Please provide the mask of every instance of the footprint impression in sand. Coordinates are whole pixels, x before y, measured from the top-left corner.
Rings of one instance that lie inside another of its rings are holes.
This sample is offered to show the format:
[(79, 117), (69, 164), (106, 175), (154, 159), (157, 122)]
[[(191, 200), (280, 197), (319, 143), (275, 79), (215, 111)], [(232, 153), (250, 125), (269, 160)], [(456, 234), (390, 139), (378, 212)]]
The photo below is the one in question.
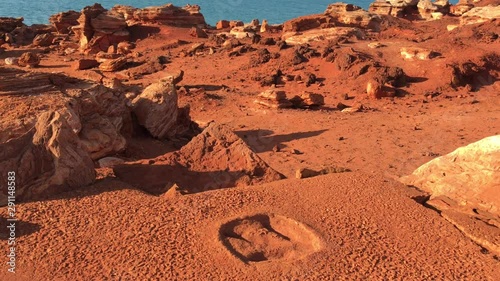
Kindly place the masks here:
[(322, 243), (318, 235), (311, 229), (302, 223), (286, 217), (272, 214), (258, 214), (236, 219), (228, 222), (222, 225), (220, 231), (220, 238), (225, 247), (233, 254), (244, 262), (255, 262), (299, 259), (318, 251), (322, 248)]

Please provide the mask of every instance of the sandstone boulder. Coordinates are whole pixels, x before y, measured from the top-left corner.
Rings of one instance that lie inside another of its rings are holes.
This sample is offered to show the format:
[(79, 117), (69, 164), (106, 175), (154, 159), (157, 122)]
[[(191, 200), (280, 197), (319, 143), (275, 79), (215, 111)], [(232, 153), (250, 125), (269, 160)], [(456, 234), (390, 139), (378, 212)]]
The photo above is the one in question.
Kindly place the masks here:
[(93, 160), (99, 159), (108, 155), (112, 155), (125, 149), (126, 145), (126, 141), (120, 132), (122, 125), (122, 119), (119, 117), (110, 118), (99, 114), (94, 114), (85, 117), (82, 121), (82, 128), (80, 134), (79, 133), (83, 149), (88, 152)]
[(273, 108), (288, 108), (292, 106), (292, 103), (287, 99), (286, 92), (284, 91), (274, 89), (270, 89), (258, 94), (257, 99), (253, 102), (255, 103), (266, 107)]
[(127, 58), (125, 57), (121, 57), (114, 59), (110, 59), (103, 62), (99, 65), (99, 69), (102, 71), (107, 72), (112, 72), (117, 71), (124, 67), (127, 62)]
[(44, 34), (40, 34), (36, 36), (35, 37), (33, 40), (33, 45), (37, 46), (46, 47), (52, 45), (55, 37), (50, 33), (46, 33)]
[(139, 123), (147, 129), (153, 137), (161, 139), (172, 137), (175, 131), (174, 130), (177, 123), (178, 111), (178, 97), (176, 91), (175, 84), (167, 79), (150, 85), (139, 95), (132, 101), (131, 105)]
[(290, 102), (292, 102), (293, 106), (297, 108), (317, 107), (321, 106), (325, 104), (323, 95), (306, 91), (305, 91), (297, 95), (290, 99)]
[(500, 211), (500, 134), (483, 139), (479, 141), (457, 149), (449, 154), (435, 159), (423, 165), (414, 171), (411, 175), (401, 178), (402, 182), (408, 185), (413, 185), (430, 193), (432, 197), (445, 196), (454, 200), (463, 206), (468, 206), (472, 208), (478, 208), (499, 215)]
[(78, 137), (59, 112), (49, 111), (39, 116), (35, 127), (22, 136), (0, 144), (0, 173), (7, 175), (7, 171), (14, 171), (16, 175), (16, 200), (35, 200), (90, 184), (95, 180), (94, 165), (88, 153), (84, 150)]
[(76, 61), (73, 64), (72, 68), (76, 70), (81, 70), (90, 69), (99, 66), (99, 62), (96, 61), (98, 60), (90, 59), (80, 59)]

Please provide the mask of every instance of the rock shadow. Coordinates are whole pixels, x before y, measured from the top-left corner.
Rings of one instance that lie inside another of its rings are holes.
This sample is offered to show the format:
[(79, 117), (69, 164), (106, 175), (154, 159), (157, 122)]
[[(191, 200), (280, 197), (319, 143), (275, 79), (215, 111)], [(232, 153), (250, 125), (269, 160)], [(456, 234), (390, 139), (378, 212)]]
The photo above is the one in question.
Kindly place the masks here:
[(243, 171), (215, 171), (203, 172), (190, 170), (189, 168), (181, 165), (167, 165), (127, 164), (114, 167), (114, 172), (117, 178), (126, 183), (134, 187), (142, 190), (150, 194), (158, 196), (168, 191), (175, 184), (179, 187), (180, 194), (190, 194), (212, 190), (226, 188), (235, 187), (241, 184), (248, 182), (248, 175)]
[(243, 139), (248, 146), (252, 148), (253, 151), (258, 153), (263, 152), (270, 151), (277, 145), (295, 140), (309, 138), (317, 136), (327, 131), (326, 129), (313, 131), (303, 132), (299, 132), (287, 134), (277, 135), (273, 135), (274, 131), (263, 129), (258, 129), (256, 130), (236, 131), (235, 133), (242, 139)]

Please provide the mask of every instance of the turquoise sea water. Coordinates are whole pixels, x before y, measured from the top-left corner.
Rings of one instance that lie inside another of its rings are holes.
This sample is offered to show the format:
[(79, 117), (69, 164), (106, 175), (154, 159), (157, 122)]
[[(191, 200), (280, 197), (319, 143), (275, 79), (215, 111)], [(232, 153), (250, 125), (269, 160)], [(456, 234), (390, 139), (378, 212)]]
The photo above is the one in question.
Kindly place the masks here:
[[(178, 6), (182, 6), (186, 4), (197, 4), (201, 6), (201, 11), (204, 15), (207, 23), (214, 25), (219, 19), (233, 19), (242, 20), (249, 23), (253, 18), (266, 19), (271, 23), (280, 23), (298, 16), (317, 13), (322, 13), (330, 3), (339, 2), (330, 0), (200, 0), (182, 1), (174, 0), (170, 1), (160, 0), (0, 0), (0, 16), (17, 17), (24, 17), (24, 23), (29, 25), (36, 23), (48, 23), (49, 16), (58, 12), (70, 10), (80, 11), (84, 7), (97, 2), (101, 4), (106, 8), (110, 8), (117, 4), (129, 5), (140, 8), (150, 6), (162, 5), (168, 3), (172, 3)], [(374, 0), (353, 0), (344, 2), (352, 3), (367, 9), (369, 5)]]

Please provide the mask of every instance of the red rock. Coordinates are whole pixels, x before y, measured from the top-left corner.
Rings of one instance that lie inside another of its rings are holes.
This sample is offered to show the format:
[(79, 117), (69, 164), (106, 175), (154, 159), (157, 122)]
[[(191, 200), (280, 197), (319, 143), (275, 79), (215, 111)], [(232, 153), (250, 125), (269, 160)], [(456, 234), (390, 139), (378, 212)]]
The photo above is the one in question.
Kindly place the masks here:
[(39, 115), (35, 127), (22, 136), (0, 144), (0, 173), (7, 175), (7, 171), (14, 171), (16, 175), (16, 200), (35, 200), (90, 184), (95, 180), (94, 164), (86, 151), (82, 149), (82, 145), (77, 136), (67, 122), (59, 112), (50, 111)]
[(22, 54), (18, 61), (19, 66), (31, 67), (35, 67), (39, 65), (41, 60), (39, 56), (38, 55), (31, 52), (27, 52)]
[(234, 20), (229, 22), (229, 26), (231, 29), (235, 27), (239, 27), (242, 26), (240, 27), (244, 26), (244, 22), (242, 21), (236, 21)]
[(133, 111), (137, 117), (139, 123), (149, 131), (153, 137), (161, 139), (172, 137), (175, 131), (174, 130), (177, 123), (178, 109), (178, 97), (176, 91), (175, 84), (168, 80), (166, 81), (161, 81), (150, 85), (139, 95), (132, 101), (132, 105)]
[(127, 58), (125, 57), (120, 57), (116, 59), (107, 60), (103, 62), (99, 65), (99, 69), (102, 71), (107, 72), (112, 72), (120, 70), (127, 62)]
[(134, 19), (141, 22), (155, 22), (167, 25), (186, 27), (197, 26), (206, 26), (206, 23), (204, 17), (200, 12), (200, 7), (197, 5), (187, 5), (181, 8), (177, 7), (172, 4), (165, 4), (167, 5), (160, 6), (148, 7), (143, 9), (139, 9), (134, 12)]
[(52, 45), (53, 41), (55, 37), (50, 33), (46, 33), (44, 34), (40, 34), (36, 36), (33, 40), (33, 45), (38, 46), (46, 47)]
[(4, 17), (0, 17), (0, 32), (10, 33), (11, 32), (18, 27), (20, 27), (24, 26), (23, 21), (25, 19), (21, 18), (16, 18)]
[(75, 61), (73, 64), (73, 69), (77, 70), (81, 70), (90, 69), (99, 66), (99, 62), (96, 61), (98, 60), (90, 59), (82, 59)]
[(218, 22), (217, 21), (216, 28), (217, 29), (225, 29), (230, 27), (230, 22), (226, 20), (222, 20)]
[(50, 23), (54, 26), (57, 32), (61, 34), (67, 34), (71, 31), (71, 27), (79, 25), (78, 20), (79, 16), (80, 18), (80, 13), (75, 11), (69, 11), (67, 12), (63, 12), (53, 15), (49, 18)]
[(200, 38), (208, 38), (208, 36), (206, 32), (202, 29), (198, 27), (192, 27), (190, 31), (190, 35), (193, 37)]

